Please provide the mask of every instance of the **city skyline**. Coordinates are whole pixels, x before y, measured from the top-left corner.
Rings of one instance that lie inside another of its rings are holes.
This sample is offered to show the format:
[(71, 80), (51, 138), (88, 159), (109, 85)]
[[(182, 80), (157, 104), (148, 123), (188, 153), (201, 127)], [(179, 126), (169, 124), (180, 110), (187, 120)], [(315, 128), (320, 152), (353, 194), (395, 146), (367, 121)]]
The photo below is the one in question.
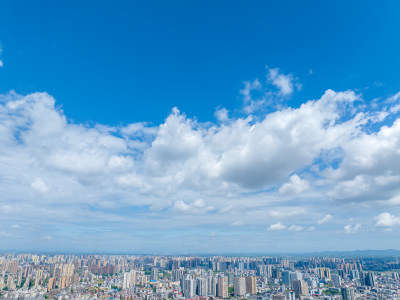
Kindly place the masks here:
[(293, 1), (281, 4), (257, 1), (247, 4), (240, 2), (157, 2), (138, 3), (123, 1), (118, 5), (106, 1), (62, 2), (55, 4), (50, 1), (3, 1), (0, 8), (0, 250), (69, 252), (191, 254), (214, 254), (306, 253), (336, 251), (400, 249), (399, 231), (400, 227), (400, 81), (398, 77), (400, 45), (399, 19), (394, 12), (400, 8), (399, 3), (391, 0), (379, 6), (370, 0), (359, 6), (354, 3), (306, 1), (303, 5)]
[(400, 266), (398, 256), (384, 257), (317, 257), (285, 258), (273, 256), (240, 257), (202, 256), (109, 255), (98, 255), (90, 254), (82, 255), (60, 254), (56, 255), (0, 253), (0, 298), (5, 299), (32, 299), (36, 300), (53, 299), (122, 299), (127, 300), (148, 298), (161, 299), (193, 299), (202, 300), (211, 299), (290, 300), (300, 299), (311, 300), (321, 299), (325, 300), (386, 299), (398, 299), (400, 287), (398, 270)]

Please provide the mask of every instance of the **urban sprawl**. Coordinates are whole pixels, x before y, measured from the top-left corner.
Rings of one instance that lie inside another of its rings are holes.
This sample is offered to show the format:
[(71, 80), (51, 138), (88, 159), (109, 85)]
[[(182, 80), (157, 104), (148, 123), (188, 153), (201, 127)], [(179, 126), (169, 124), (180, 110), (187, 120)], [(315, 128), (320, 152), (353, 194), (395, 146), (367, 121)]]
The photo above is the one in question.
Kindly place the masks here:
[(397, 257), (366, 258), (300, 257), (285, 258), (281, 257), (236, 257), (214, 256), (209, 257), (122, 255), (48, 255), (4, 253), (0, 255), (0, 299), (141, 299), (145, 300), (168, 299), (191, 299), (204, 300), (227, 299), (274, 300), (318, 299), (325, 300), (341, 299), (345, 300), (358, 299), (400, 299), (400, 284), (399, 275), (400, 265)]

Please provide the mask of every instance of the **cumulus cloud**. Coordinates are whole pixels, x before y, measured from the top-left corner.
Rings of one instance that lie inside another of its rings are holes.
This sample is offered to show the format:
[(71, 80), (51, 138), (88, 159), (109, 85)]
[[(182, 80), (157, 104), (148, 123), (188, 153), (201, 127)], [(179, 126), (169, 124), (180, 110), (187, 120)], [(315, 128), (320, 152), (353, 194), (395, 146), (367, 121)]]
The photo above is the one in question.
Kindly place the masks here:
[(279, 89), (280, 93), (281, 94), (285, 96), (289, 95), (293, 93), (293, 82), (294, 80), (292, 75), (290, 74), (286, 75), (279, 72), (279, 68), (268, 68), (267, 66), (267, 81)]
[(252, 99), (251, 93), (256, 90), (260, 90), (262, 87), (262, 85), (258, 79), (256, 79), (252, 81), (245, 81), (244, 83), (244, 87), (241, 91), (240, 89), (240, 93), (243, 97), (243, 99), (245, 103), (249, 103)]
[(333, 219), (332, 215), (328, 214), (326, 215), (321, 219), (318, 221), (318, 224), (324, 224), (329, 222)]
[[(47, 216), (46, 225), (69, 224), (71, 219), (81, 224), (107, 224), (108, 228), (119, 229), (125, 223), (146, 229), (173, 226), (200, 226), (220, 224), (233, 230), (244, 219), (249, 226), (258, 226), (265, 232), (265, 217), (288, 218), (296, 216), (296, 220), (283, 222), (296, 225), (289, 227), (279, 222), (271, 225), (268, 231), (311, 229), (304, 216), (307, 212), (315, 220), (329, 204), (328, 200), (347, 202), (378, 201), (393, 205), (398, 204), (400, 169), (400, 121), (396, 120), (380, 125), (386, 115), (379, 117), (355, 106), (360, 97), (352, 91), (338, 92), (327, 90), (320, 99), (306, 101), (298, 107), (287, 107), (256, 116), (228, 117), (227, 111), (221, 110), (216, 116), (220, 123), (202, 123), (174, 108), (162, 124), (136, 123), (111, 127), (102, 124), (88, 125), (73, 123), (56, 104), (55, 99), (45, 93), (35, 93), (24, 96), (13, 93), (1, 96), (0, 104), (0, 215), (4, 224), (37, 222), (37, 216)], [(252, 102), (251, 93), (258, 90), (259, 81), (252, 81), (241, 95)], [(348, 225), (345, 232), (356, 232), (361, 225)], [(167, 222), (162, 213), (175, 220)], [(327, 223), (328, 214), (318, 224)], [(282, 84), (282, 93), (289, 90)], [(272, 78), (278, 79), (279, 71)]]
[(288, 182), (284, 183), (279, 189), (280, 194), (299, 194), (305, 191), (309, 188), (309, 184), (308, 181), (302, 179), (296, 174), (295, 174), (290, 177)]
[(44, 193), (48, 191), (47, 185), (44, 182), (41, 178), (37, 177), (31, 184), (31, 187), (35, 190)]
[(400, 225), (400, 218), (395, 216), (391, 214), (386, 212), (387, 213), (382, 213), (377, 216), (374, 218), (376, 222), (375, 226), (386, 227), (390, 227), (398, 225)]
[(334, 199), (354, 202), (390, 199), (400, 194), (400, 188), (398, 184), (400, 176), (400, 154), (398, 150), (400, 147), (400, 120), (396, 119), (393, 124), (382, 126), (377, 133), (369, 134), (363, 132), (356, 138), (350, 140), (342, 145), (344, 157), (338, 169), (327, 171), (326, 177), (336, 183), (332, 192), (327, 194)]
[(292, 225), (287, 229), (290, 231), (301, 231), (305, 229), (301, 226), (296, 225)]
[(263, 86), (259, 80), (256, 79), (252, 81), (244, 81), (244, 88), (240, 92), (243, 98), (243, 102), (244, 106), (243, 111), (248, 114), (250, 114), (256, 111), (261, 109), (265, 106), (267, 101), (265, 93), (263, 91)]
[(361, 224), (357, 224), (353, 225), (351, 224), (347, 224), (349, 225), (345, 225), (344, 228), (346, 234), (353, 234), (358, 232), (361, 227)]
[(288, 227), (284, 225), (280, 222), (276, 222), (278, 223), (272, 224), (270, 225), (267, 230), (270, 231), (281, 231), (286, 229)]
[(219, 120), (221, 122), (225, 122), (229, 120), (229, 116), (228, 115), (229, 111), (225, 108), (220, 108), (216, 110), (214, 115), (218, 121)]
[(205, 202), (201, 199), (199, 199), (187, 204), (183, 201), (176, 201), (173, 206), (174, 211), (180, 213), (184, 212), (189, 213), (197, 213), (197, 214), (201, 213), (205, 213), (214, 210), (214, 206), (206, 206)]

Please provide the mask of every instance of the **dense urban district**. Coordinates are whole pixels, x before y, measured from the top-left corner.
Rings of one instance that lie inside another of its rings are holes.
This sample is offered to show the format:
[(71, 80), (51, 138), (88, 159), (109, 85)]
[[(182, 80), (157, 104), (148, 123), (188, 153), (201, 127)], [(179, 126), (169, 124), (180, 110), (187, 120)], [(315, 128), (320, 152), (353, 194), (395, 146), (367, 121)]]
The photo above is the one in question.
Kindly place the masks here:
[(225, 299), (276, 300), (317, 299), (329, 300), (340, 299), (346, 300), (357, 299), (400, 299), (400, 282), (399, 275), (400, 265), (397, 257), (365, 258), (303, 257), (237, 257), (215, 256), (210, 257), (122, 255), (49, 255), (4, 253), (0, 255), (0, 299), (141, 299), (145, 300), (168, 299), (195, 299), (202, 300)]

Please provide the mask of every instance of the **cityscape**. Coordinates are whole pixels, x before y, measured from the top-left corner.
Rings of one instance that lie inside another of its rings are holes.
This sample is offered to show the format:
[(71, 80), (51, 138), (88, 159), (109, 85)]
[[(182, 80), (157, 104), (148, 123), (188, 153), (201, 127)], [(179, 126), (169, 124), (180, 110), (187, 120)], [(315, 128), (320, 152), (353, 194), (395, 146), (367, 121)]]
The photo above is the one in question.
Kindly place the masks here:
[(275, 300), (315, 299), (328, 300), (341, 299), (345, 300), (364, 299), (400, 299), (400, 280), (399, 276), (400, 264), (398, 258), (387, 256), (371, 258), (306, 257), (286, 258), (274, 256), (252, 257), (208, 256), (162, 256), (140, 255), (62, 255), (2, 253), (0, 257), (0, 299), (29, 299), (33, 300), (52, 299), (141, 299), (145, 300), (168, 299), (192, 299), (203, 300), (226, 299)]

